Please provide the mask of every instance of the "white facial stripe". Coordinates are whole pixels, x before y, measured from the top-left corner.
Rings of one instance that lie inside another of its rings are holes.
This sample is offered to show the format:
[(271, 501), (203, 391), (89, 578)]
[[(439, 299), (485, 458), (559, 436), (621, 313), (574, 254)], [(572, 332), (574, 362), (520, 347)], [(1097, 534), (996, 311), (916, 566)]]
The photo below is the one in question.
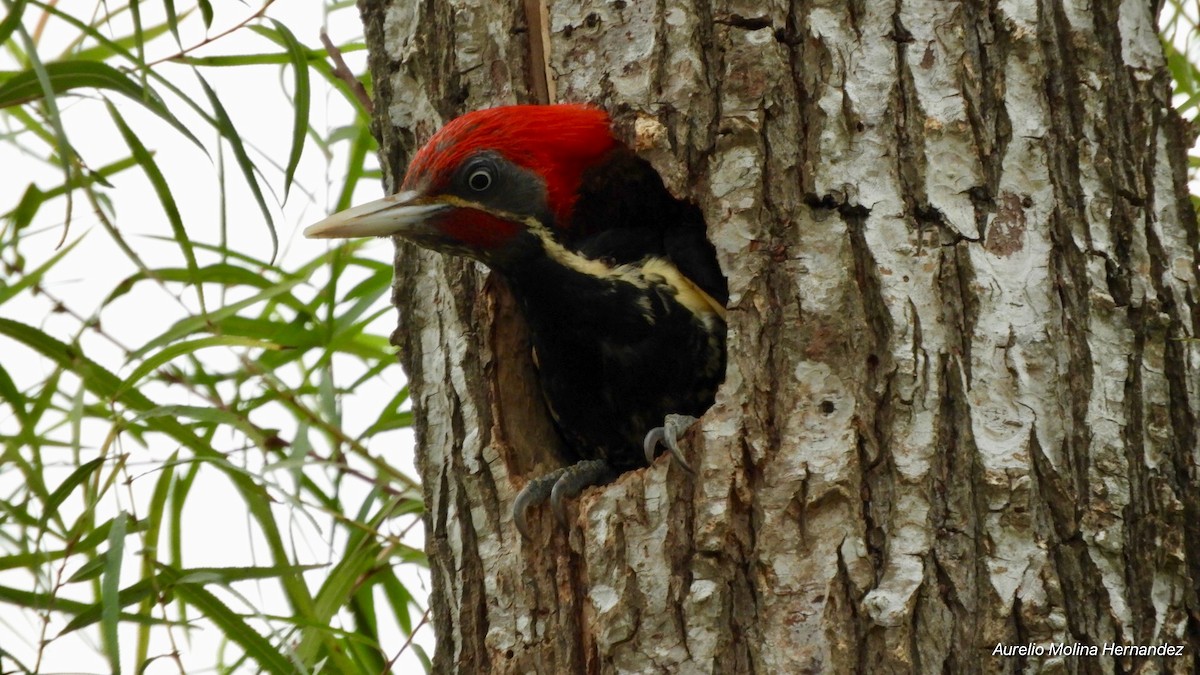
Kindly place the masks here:
[[(564, 265), (582, 273), (597, 277), (622, 281), (640, 288), (648, 288), (650, 283), (659, 283), (672, 287), (678, 302), (698, 316), (714, 315), (725, 321), (727, 309), (688, 278), (670, 261), (660, 258), (649, 258), (640, 262), (611, 267), (598, 260), (589, 259), (567, 249), (555, 240), (547, 228), (535, 218), (497, 212), (492, 213), (499, 218), (523, 223), (528, 231), (540, 239), (547, 254)], [(481, 206), (451, 195), (444, 195), (429, 203), (412, 203), (422, 197), (417, 191), (406, 191), (335, 214), (305, 229), (304, 236), (311, 238), (328, 238), (402, 235), (407, 228), (422, 225), (431, 214), (449, 208), (482, 208)]]
[(586, 258), (568, 250), (549, 236), (544, 230), (536, 231), (543, 242), (547, 254), (561, 263), (582, 273), (597, 277), (623, 281), (640, 288), (647, 288), (650, 283), (661, 283), (672, 288), (678, 302), (698, 316), (715, 315), (725, 321), (727, 309), (688, 278), (670, 261), (660, 258), (649, 258), (639, 262), (610, 267), (599, 261)]

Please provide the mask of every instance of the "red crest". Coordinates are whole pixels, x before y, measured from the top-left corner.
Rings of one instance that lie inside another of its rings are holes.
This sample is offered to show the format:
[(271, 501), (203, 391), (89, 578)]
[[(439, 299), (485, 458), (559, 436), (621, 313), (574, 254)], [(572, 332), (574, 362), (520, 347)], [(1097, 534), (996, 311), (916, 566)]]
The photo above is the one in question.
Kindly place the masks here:
[(506, 106), (470, 112), (447, 123), (415, 154), (407, 170), (402, 189), (436, 193), (444, 189), (458, 166), (481, 150), (491, 150), (517, 165), (530, 170), (543, 177), (546, 184), (548, 204), (560, 227), (568, 227), (582, 174), (618, 144), (612, 133), (608, 114), (601, 109), (579, 104), (525, 105)]

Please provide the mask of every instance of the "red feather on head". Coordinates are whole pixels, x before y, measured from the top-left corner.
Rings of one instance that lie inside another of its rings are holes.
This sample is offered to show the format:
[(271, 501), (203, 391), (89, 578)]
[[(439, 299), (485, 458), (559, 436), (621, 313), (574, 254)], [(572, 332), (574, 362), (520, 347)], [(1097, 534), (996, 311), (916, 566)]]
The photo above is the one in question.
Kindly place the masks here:
[(413, 156), (401, 188), (435, 193), (445, 188), (457, 167), (480, 150), (495, 151), (506, 159), (543, 177), (547, 188), (547, 201), (559, 227), (568, 227), (582, 174), (618, 144), (612, 133), (608, 114), (601, 109), (579, 104), (521, 105), (499, 107), (467, 113), (446, 124)]

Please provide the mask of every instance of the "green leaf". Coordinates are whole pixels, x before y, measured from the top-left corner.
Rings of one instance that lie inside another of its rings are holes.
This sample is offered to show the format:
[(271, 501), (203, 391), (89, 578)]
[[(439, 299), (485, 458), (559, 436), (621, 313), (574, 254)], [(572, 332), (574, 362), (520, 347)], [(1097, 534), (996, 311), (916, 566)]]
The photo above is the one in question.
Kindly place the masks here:
[(107, 178), (115, 174), (137, 165), (136, 161), (132, 156), (93, 170), (85, 168), (82, 172), (73, 172), (70, 180), (47, 190), (43, 190), (34, 184), (30, 184), (17, 206), (2, 217), (12, 218), (18, 231), (30, 223), (37, 211), (44, 202), (73, 190), (96, 183), (108, 185)]
[(260, 634), (248, 625), (243, 618), (201, 585), (182, 581), (183, 573), (161, 565), (163, 578), (172, 583), (175, 595), (186, 603), (199, 609), (221, 629), (223, 635), (240, 646), (251, 659), (268, 672), (283, 675), (290, 675), (297, 671), (296, 665), (276, 649)]
[[(92, 605), (82, 602), (58, 597), (50, 593), (44, 593), (9, 587), (0, 586), (0, 601), (20, 607), (44, 611), (48, 610), (73, 614), (78, 614), (90, 609)], [(156, 625), (164, 625), (170, 623), (155, 618), (129, 613), (122, 613), (119, 618), (123, 621)]]
[(399, 622), (401, 630), (406, 637), (413, 633), (412, 615), (409, 607), (417, 605), (411, 593), (404, 584), (400, 582), (393, 571), (390, 568), (382, 572), (380, 582), (384, 595), (392, 609), (393, 614)]
[(292, 63), (292, 55), (288, 52), (274, 52), (270, 53), (263, 53), (224, 55), (197, 57), (189, 56), (179, 59), (179, 63), (200, 67), (234, 67), (264, 65), (284, 65)]
[[(107, 550), (97, 555), (86, 562), (67, 579), (68, 583), (76, 583), (93, 579), (100, 577), (107, 568), (109, 558)], [(97, 619), (98, 621), (103, 609), (103, 602), (97, 604)]]
[(81, 465), (66, 478), (47, 499), (43, 507), (44, 511), (42, 518), (44, 524), (52, 515), (56, 515), (59, 507), (73, 491), (77, 487), (91, 476), (93, 472), (104, 464), (106, 458), (100, 457)]
[[(144, 87), (117, 69), (105, 63), (92, 61), (60, 61), (44, 64), (52, 94), (61, 94), (77, 88), (89, 88), (113, 91), (121, 94), (140, 104), (170, 124), (200, 148), (204, 148), (200, 142), (169, 110), (157, 95), (148, 87)], [(34, 70), (26, 70), (18, 73), (0, 85), (0, 109), (44, 98), (49, 99), (49, 94), (39, 81), (37, 74)]]
[(400, 406), (409, 398), (409, 388), (405, 386), (387, 403), (375, 422), (362, 434), (361, 438), (367, 438), (375, 434), (385, 431), (400, 428), (410, 428), (413, 423), (413, 415), (411, 411), (400, 411)]
[(358, 134), (352, 144), (347, 162), (347, 176), (334, 208), (335, 212), (350, 208), (355, 188), (362, 177), (364, 163), (368, 154), (374, 147), (375, 142), (367, 126), (363, 125), (358, 128)]
[(75, 555), (79, 555), (80, 549), (73, 546), (68, 550), (36, 551), (5, 556), (0, 556), (0, 571), (21, 568), (32, 568)]
[(31, 224), (38, 211), (46, 199), (46, 195), (35, 184), (29, 184), (20, 201), (5, 217), (12, 219), (15, 231), (19, 231)]
[(141, 413), (138, 418), (142, 420), (157, 418), (191, 419), (207, 424), (222, 425), (238, 429), (259, 447), (267, 449), (269, 445), (267, 433), (263, 430), (257, 427), (244, 416), (228, 410), (198, 406), (178, 405), (163, 405)]
[(419, 644), (415, 643), (410, 643), (409, 648), (413, 650), (421, 662), (425, 672), (429, 674), (433, 672), (431, 659), (422, 647)]
[[(0, 317), (0, 333), (39, 352), (54, 364), (75, 374), (90, 392), (116, 409), (119, 403), (143, 414), (161, 408), (138, 389), (121, 391), (119, 378), (72, 346), (67, 345), (39, 330), (19, 322)], [(169, 436), (224, 472), (239, 491), (241, 498), (259, 526), (273, 558), (280, 561), (288, 559), (288, 554), (271, 508), (271, 501), (263, 486), (255, 482), (245, 471), (230, 464), (223, 455), (212, 448), (210, 441), (198, 437), (193, 429), (169, 415), (147, 415), (147, 428)], [(295, 611), (305, 619), (311, 616), (312, 600), (307, 588), (300, 580), (284, 579), (284, 587)]]
[(4, 368), (0, 363), (0, 399), (8, 402), (21, 425), (25, 427), (28, 423), (28, 412), (25, 406), (26, 402), (26, 398), (17, 387), (8, 372)]
[[(294, 278), (302, 278), (310, 276), (311, 272), (302, 270), (289, 272), (276, 265), (243, 252), (237, 251), (225, 246), (195, 242), (194, 247), (198, 249), (215, 253), (225, 259), (239, 260), (245, 262), (249, 265), (260, 268), (260, 273), (267, 271)], [(171, 238), (152, 235), (148, 235), (148, 238), (170, 243)]]
[(207, 331), (212, 324), (237, 313), (250, 306), (288, 292), (302, 281), (298, 279), (280, 283), (241, 301), (229, 304), (206, 315), (188, 317), (177, 322), (168, 330), (148, 342), (129, 356), (131, 360), (142, 358), (151, 351), (183, 337), (201, 331)]
[[(169, 591), (176, 585), (185, 583), (198, 585), (215, 584), (227, 585), (234, 582), (292, 577), (297, 578), (305, 572), (324, 567), (323, 565), (285, 565), (274, 567), (225, 567), (195, 568), (180, 570), (161, 564), (155, 566), (156, 572), (121, 590), (118, 595), (119, 607), (126, 607), (134, 603), (152, 601), (162, 592)], [(60, 631), (64, 635), (101, 621), (104, 607), (102, 602), (91, 605), (85, 605), (75, 612), (75, 617)], [(149, 617), (149, 605), (145, 605), (141, 613)]]
[[(170, 493), (169, 514), (171, 521), (177, 524), (182, 522), (183, 509), (199, 474), (200, 467), (199, 463), (192, 463), (185, 474), (178, 478), (173, 485)], [(182, 540), (184, 531), (183, 527), (175, 526), (171, 531), (168, 543), (169, 561), (176, 566), (182, 566)], [(181, 617), (186, 618), (186, 605), (179, 603)]]
[(145, 568), (144, 572), (147, 576), (153, 571), (150, 563), (158, 558), (157, 553), (160, 534), (166, 517), (166, 501), (170, 493), (171, 487), (174, 482), (175, 468), (178, 455), (178, 450), (160, 465), (162, 470), (154, 490), (150, 504), (149, 512), (145, 520), (147, 527), (144, 542), (148, 550), (143, 558)]
[[(305, 321), (283, 322), (266, 319), (253, 319), (240, 316), (229, 316), (214, 324), (215, 329), (222, 334), (237, 336), (247, 339), (267, 341), (292, 350), (310, 348), (319, 344), (318, 336), (304, 326)], [(260, 356), (260, 360), (267, 355)]]
[[(294, 56), (289, 52), (273, 52), (204, 56), (186, 56), (175, 60), (176, 62), (200, 67), (234, 67), (260, 65), (285, 65), (293, 62)], [(332, 74), (332, 68), (324, 61), (326, 54), (321, 50), (302, 46), (308, 67), (316, 70), (323, 75)], [(350, 43), (338, 47), (343, 54), (359, 51), (364, 51), (367, 47), (362, 43)], [(287, 47), (271, 33), (265, 35), (281, 45)], [(270, 30), (259, 27), (259, 31), (266, 31)]]
[[(393, 502), (386, 502), (367, 520), (370, 509), (379, 493), (376, 489), (364, 503), (356, 520), (364, 523), (365, 527), (351, 530), (343, 555), (326, 577), (316, 597), (315, 618), (321, 622), (328, 622), (339, 609), (348, 603), (361, 585), (369, 584), (377, 565), (377, 556), (380, 550), (379, 540), (373, 535), (379, 525), (392, 515)], [(306, 660), (315, 655), (319, 642), (327, 636), (307, 631), (296, 650), (302, 659)], [(342, 667), (339, 672), (347, 672), (347, 667)]]
[(42, 280), (45, 274), (49, 271), (83, 239), (80, 237), (63, 247), (44, 263), (33, 270), (19, 276), (15, 282), (5, 287), (0, 287), (0, 304), (7, 302), (23, 292), (39, 284)]
[[(139, 33), (143, 42), (149, 42), (170, 30), (169, 22), (155, 26), (137, 29), (134, 34), (118, 38), (84, 49), (72, 52), (66, 57), (70, 60), (79, 60), (102, 61), (114, 56), (122, 57), (130, 49), (136, 49)], [(86, 41), (91, 36), (86, 32), (81, 32), (74, 42), (79, 43)], [(119, 46), (121, 50), (114, 50), (113, 45)]]
[(1197, 84), (1200, 79), (1200, 73), (1194, 63), (1188, 58), (1186, 54), (1178, 50), (1170, 41), (1162, 40), (1168, 68), (1173, 76), (1176, 93), (1189, 96), (1197, 94)]
[[(112, 53), (136, 64), (138, 58), (119, 42), (111, 40), (97, 28), (58, 8), (41, 0), (30, 0), (31, 4), (48, 14), (64, 22)], [(153, 68), (143, 72), (168, 90), (177, 95), (181, 101), (203, 117), (208, 122), (213, 122), (204, 109), (197, 104), (181, 89), (173, 84), (171, 80), (158, 74)], [(180, 123), (172, 115), (165, 119), (190, 140), (208, 157), (208, 151), (189, 130)], [(168, 112), (165, 107), (155, 113), (161, 115)]]
[[(16, 29), (26, 46), (26, 54), (30, 67), (20, 75), (0, 84), (0, 92), (7, 90), (12, 83), (24, 77), (27, 87), (35, 89), (43, 100), (45, 109), (45, 116), (54, 131), (54, 140), (52, 144), (56, 151), (57, 158), (63, 173), (64, 181), (69, 183), (74, 175), (73, 164), (76, 153), (67, 136), (62, 119), (55, 92), (54, 78), (48, 66), (42, 62), (37, 52), (37, 45), (19, 21)], [(67, 194), (63, 235), (64, 241), (70, 225), (73, 208), (73, 203), (70, 193)], [(0, 109), (7, 107), (4, 103), (5, 97), (0, 93)]]
[(9, 7), (7, 16), (2, 20), (0, 20), (0, 44), (4, 44), (15, 31), (22, 21), (25, 8), (26, 0), (16, 0), (11, 7)]
[(101, 584), (101, 595), (102, 613), (101, 622), (103, 639), (112, 672), (119, 674), (121, 670), (120, 653), (118, 638), (118, 625), (120, 614), (119, 594), (121, 565), (123, 560), (126, 526), (126, 514), (122, 512), (114, 520), (108, 538), (107, 562)]
[(178, 17), (175, 5), (174, 0), (163, 0), (165, 10), (167, 17), (167, 24), (178, 45), (182, 46), (181, 38), (178, 27)]
[(206, 29), (211, 29), (214, 16), (213, 8), (209, 0), (198, 0), (197, 4), (198, 4)]
[(143, 360), (127, 378), (120, 383), (119, 391), (123, 391), (136, 386), (145, 376), (174, 359), (182, 355), (191, 354), (202, 349), (213, 347), (243, 347), (273, 350), (282, 349), (280, 345), (263, 341), (234, 336), (213, 336), (167, 345), (163, 349)]
[(117, 109), (110, 101), (106, 101), (106, 105), (123, 138), (131, 151), (132, 155), (141, 167), (149, 180), (166, 215), (176, 242), (184, 255), (191, 282), (195, 289), (202, 312), (207, 311), (203, 291), (199, 279), (199, 272), (196, 257), (170, 187), (150, 152), (141, 142), (138, 136), (128, 125)]
[[(141, 569), (143, 579), (152, 578), (159, 559), (158, 555), (160, 535), (166, 519), (166, 503), (174, 481), (176, 461), (179, 453), (175, 451), (162, 465), (162, 471), (156, 483), (150, 502), (148, 514), (143, 520), (147, 527), (143, 539), (144, 545)], [(139, 626), (135, 662), (143, 665), (148, 659), (151, 640), (150, 626)], [(154, 608), (154, 597), (144, 597), (141, 602), (139, 609), (141, 613), (149, 615)]]
[[(264, 277), (262, 273), (242, 267), (225, 263), (214, 263), (198, 270), (196, 279), (202, 283), (211, 283), (226, 287), (242, 285), (258, 288), (267, 288), (272, 284), (271, 280)], [(119, 298), (130, 292), (137, 283), (144, 281), (171, 282), (192, 282), (192, 272), (183, 268), (157, 268), (134, 273), (117, 284), (107, 298), (102, 302), (101, 307), (107, 306)], [(197, 242), (193, 248), (205, 249), (210, 247)], [(173, 242), (169, 237), (164, 241)]]
[(302, 155), (309, 119), (311, 94), (310, 90), (307, 51), (284, 24), (275, 20), (271, 20), (287, 48), (294, 75), (294, 79), (292, 147), (285, 173), (285, 201), (292, 185), (295, 172)]
[(218, 130), (230, 145), (236, 160), (267, 224), (272, 242), (272, 262), (277, 255), (279, 243), (274, 221), (266, 202), (257, 178), (254, 165), (250, 159), (239, 135), (218, 96), (203, 77), (198, 77), (213, 109)]
[(145, 38), (140, 11), (140, 1), (132, 0), (128, 5), (134, 27), (135, 46), (137, 55), (137, 62), (140, 67), (146, 65), (145, 54)]

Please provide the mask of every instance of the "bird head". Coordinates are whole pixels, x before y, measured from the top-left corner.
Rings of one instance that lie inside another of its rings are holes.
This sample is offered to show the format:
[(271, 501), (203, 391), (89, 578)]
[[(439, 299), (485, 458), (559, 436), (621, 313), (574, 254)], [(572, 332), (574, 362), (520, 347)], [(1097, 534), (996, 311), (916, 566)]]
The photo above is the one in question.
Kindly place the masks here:
[(309, 238), (338, 238), (368, 236), (399, 236), (430, 249), (469, 256), (490, 264), (499, 260), (533, 228), (568, 229), (583, 173), (619, 145), (611, 132), (609, 116), (602, 110), (582, 105), (566, 104), (545, 106), (525, 105), (500, 107), (467, 113), (445, 125), (413, 157), (398, 193), (333, 215), (303, 231)]

